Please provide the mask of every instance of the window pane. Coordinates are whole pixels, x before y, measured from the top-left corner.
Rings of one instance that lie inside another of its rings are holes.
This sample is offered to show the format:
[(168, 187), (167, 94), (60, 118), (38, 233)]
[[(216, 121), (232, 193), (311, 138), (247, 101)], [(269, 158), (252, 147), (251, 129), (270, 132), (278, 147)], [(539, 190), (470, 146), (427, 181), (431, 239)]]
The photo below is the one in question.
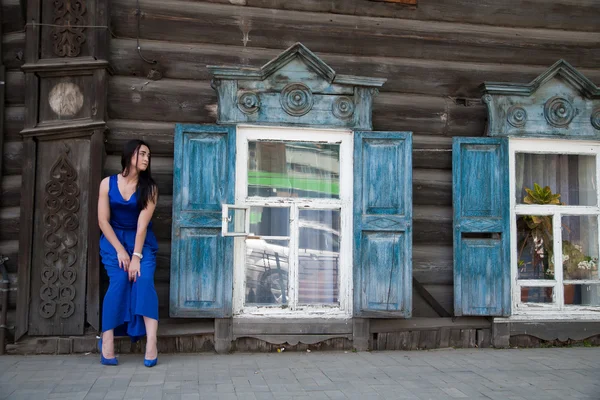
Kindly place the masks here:
[(553, 287), (521, 287), (521, 302), (526, 303), (553, 303)]
[[(595, 188), (596, 182), (595, 157), (586, 155), (535, 154), (523, 153), (516, 153), (516, 202), (522, 204), (554, 204), (577, 205), (596, 205), (597, 201)], [(549, 187), (550, 192), (544, 193), (544, 187)], [(526, 189), (530, 189), (532, 193), (528, 193)], [(540, 187), (536, 191), (536, 184)]]
[(564, 285), (564, 299), (566, 305), (600, 306), (600, 285), (577, 284), (575, 285)]
[(552, 216), (547, 215), (541, 216), (523, 215), (517, 217), (517, 247), (518, 279), (554, 279), (553, 248), (553, 239)]
[(246, 211), (245, 209), (241, 209), (230, 207), (228, 210), (228, 216), (227, 231), (230, 233), (245, 233), (245, 223)]
[(249, 146), (248, 171), (248, 196), (274, 197), (339, 198), (340, 145), (336, 144), (327, 144), (311, 142), (285, 142), (263, 141), (250, 141)]
[(563, 259), (563, 276), (565, 280), (581, 280), (598, 279), (598, 256), (599, 252), (598, 231), (598, 220), (597, 216), (564, 216), (562, 219), (562, 237)]
[(298, 299), (300, 304), (338, 304), (338, 284), (340, 245), (340, 210), (299, 210), (299, 249), (298, 253), (299, 269), (299, 292)]
[(250, 207), (250, 233), (259, 236), (289, 236), (290, 228), (290, 209), (287, 207), (266, 207)]
[(289, 240), (284, 240), (246, 239), (246, 292), (245, 305), (284, 305), (288, 304), (288, 295), (289, 291), (288, 282), (288, 275), (289, 267), (288, 263), (289, 247)]

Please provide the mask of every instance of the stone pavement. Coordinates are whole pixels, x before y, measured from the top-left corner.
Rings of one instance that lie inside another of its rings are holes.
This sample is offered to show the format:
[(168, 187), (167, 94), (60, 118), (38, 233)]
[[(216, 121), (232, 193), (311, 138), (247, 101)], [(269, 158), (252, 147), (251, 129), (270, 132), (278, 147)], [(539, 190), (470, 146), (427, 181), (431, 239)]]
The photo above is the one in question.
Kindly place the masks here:
[(398, 352), (331, 352), (250, 354), (240, 353), (228, 355), (204, 354), (162, 354), (156, 367), (149, 369), (142, 365), (142, 355), (121, 355), (119, 367), (100, 366), (98, 354), (63, 356), (0, 356), (0, 399), (228, 399), (362, 399), (482, 399), (505, 400), (600, 399), (600, 348), (549, 348), (545, 349), (474, 349)]

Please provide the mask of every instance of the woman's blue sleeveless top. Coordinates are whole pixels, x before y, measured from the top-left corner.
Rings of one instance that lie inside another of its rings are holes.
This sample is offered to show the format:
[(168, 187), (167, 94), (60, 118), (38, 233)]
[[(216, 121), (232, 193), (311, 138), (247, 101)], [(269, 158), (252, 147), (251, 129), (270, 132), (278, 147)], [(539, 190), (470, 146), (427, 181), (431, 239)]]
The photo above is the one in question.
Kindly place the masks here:
[[(134, 193), (129, 200), (124, 200), (118, 187), (118, 175), (114, 175), (110, 177), (109, 193), (110, 213), (110, 223), (113, 229), (124, 230), (136, 230), (139, 216), (141, 211), (138, 206), (138, 192)], [(150, 230), (152, 226), (152, 222), (150, 222), (147, 229)]]

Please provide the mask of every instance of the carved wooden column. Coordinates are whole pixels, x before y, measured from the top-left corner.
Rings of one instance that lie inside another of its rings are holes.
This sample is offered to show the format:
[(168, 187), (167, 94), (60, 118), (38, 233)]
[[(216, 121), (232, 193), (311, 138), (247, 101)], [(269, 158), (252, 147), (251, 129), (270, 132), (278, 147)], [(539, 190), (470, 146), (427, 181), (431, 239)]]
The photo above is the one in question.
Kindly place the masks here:
[(16, 335), (17, 339), (26, 333), (30, 335), (83, 335), (86, 321), (94, 328), (99, 329), (99, 270), (97, 212), (98, 189), (102, 170), (103, 138), (105, 126), (107, 79), (109, 70), (108, 57), (108, 0), (29, 0), (27, 8), (26, 64), (22, 67), (26, 74), (26, 106), (25, 129), (21, 132), (24, 142), (24, 155), (19, 257), (19, 282)]

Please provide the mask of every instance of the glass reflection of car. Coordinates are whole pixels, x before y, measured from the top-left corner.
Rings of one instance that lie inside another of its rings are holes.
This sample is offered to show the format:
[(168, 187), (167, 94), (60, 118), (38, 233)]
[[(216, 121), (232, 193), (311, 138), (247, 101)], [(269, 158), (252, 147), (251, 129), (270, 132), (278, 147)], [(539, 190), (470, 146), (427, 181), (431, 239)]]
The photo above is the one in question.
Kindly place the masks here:
[[(299, 221), (300, 232), (298, 245), (299, 273), (299, 303), (310, 304), (328, 304), (337, 303), (337, 277), (339, 257), (339, 231), (315, 221)], [(248, 238), (246, 242), (246, 304), (283, 306), (289, 303), (288, 285), (289, 257), (289, 241), (258, 238)], [(312, 282), (325, 280), (319, 278), (329, 278), (329, 286), (323, 290), (319, 289), (311, 291), (309, 287)]]

